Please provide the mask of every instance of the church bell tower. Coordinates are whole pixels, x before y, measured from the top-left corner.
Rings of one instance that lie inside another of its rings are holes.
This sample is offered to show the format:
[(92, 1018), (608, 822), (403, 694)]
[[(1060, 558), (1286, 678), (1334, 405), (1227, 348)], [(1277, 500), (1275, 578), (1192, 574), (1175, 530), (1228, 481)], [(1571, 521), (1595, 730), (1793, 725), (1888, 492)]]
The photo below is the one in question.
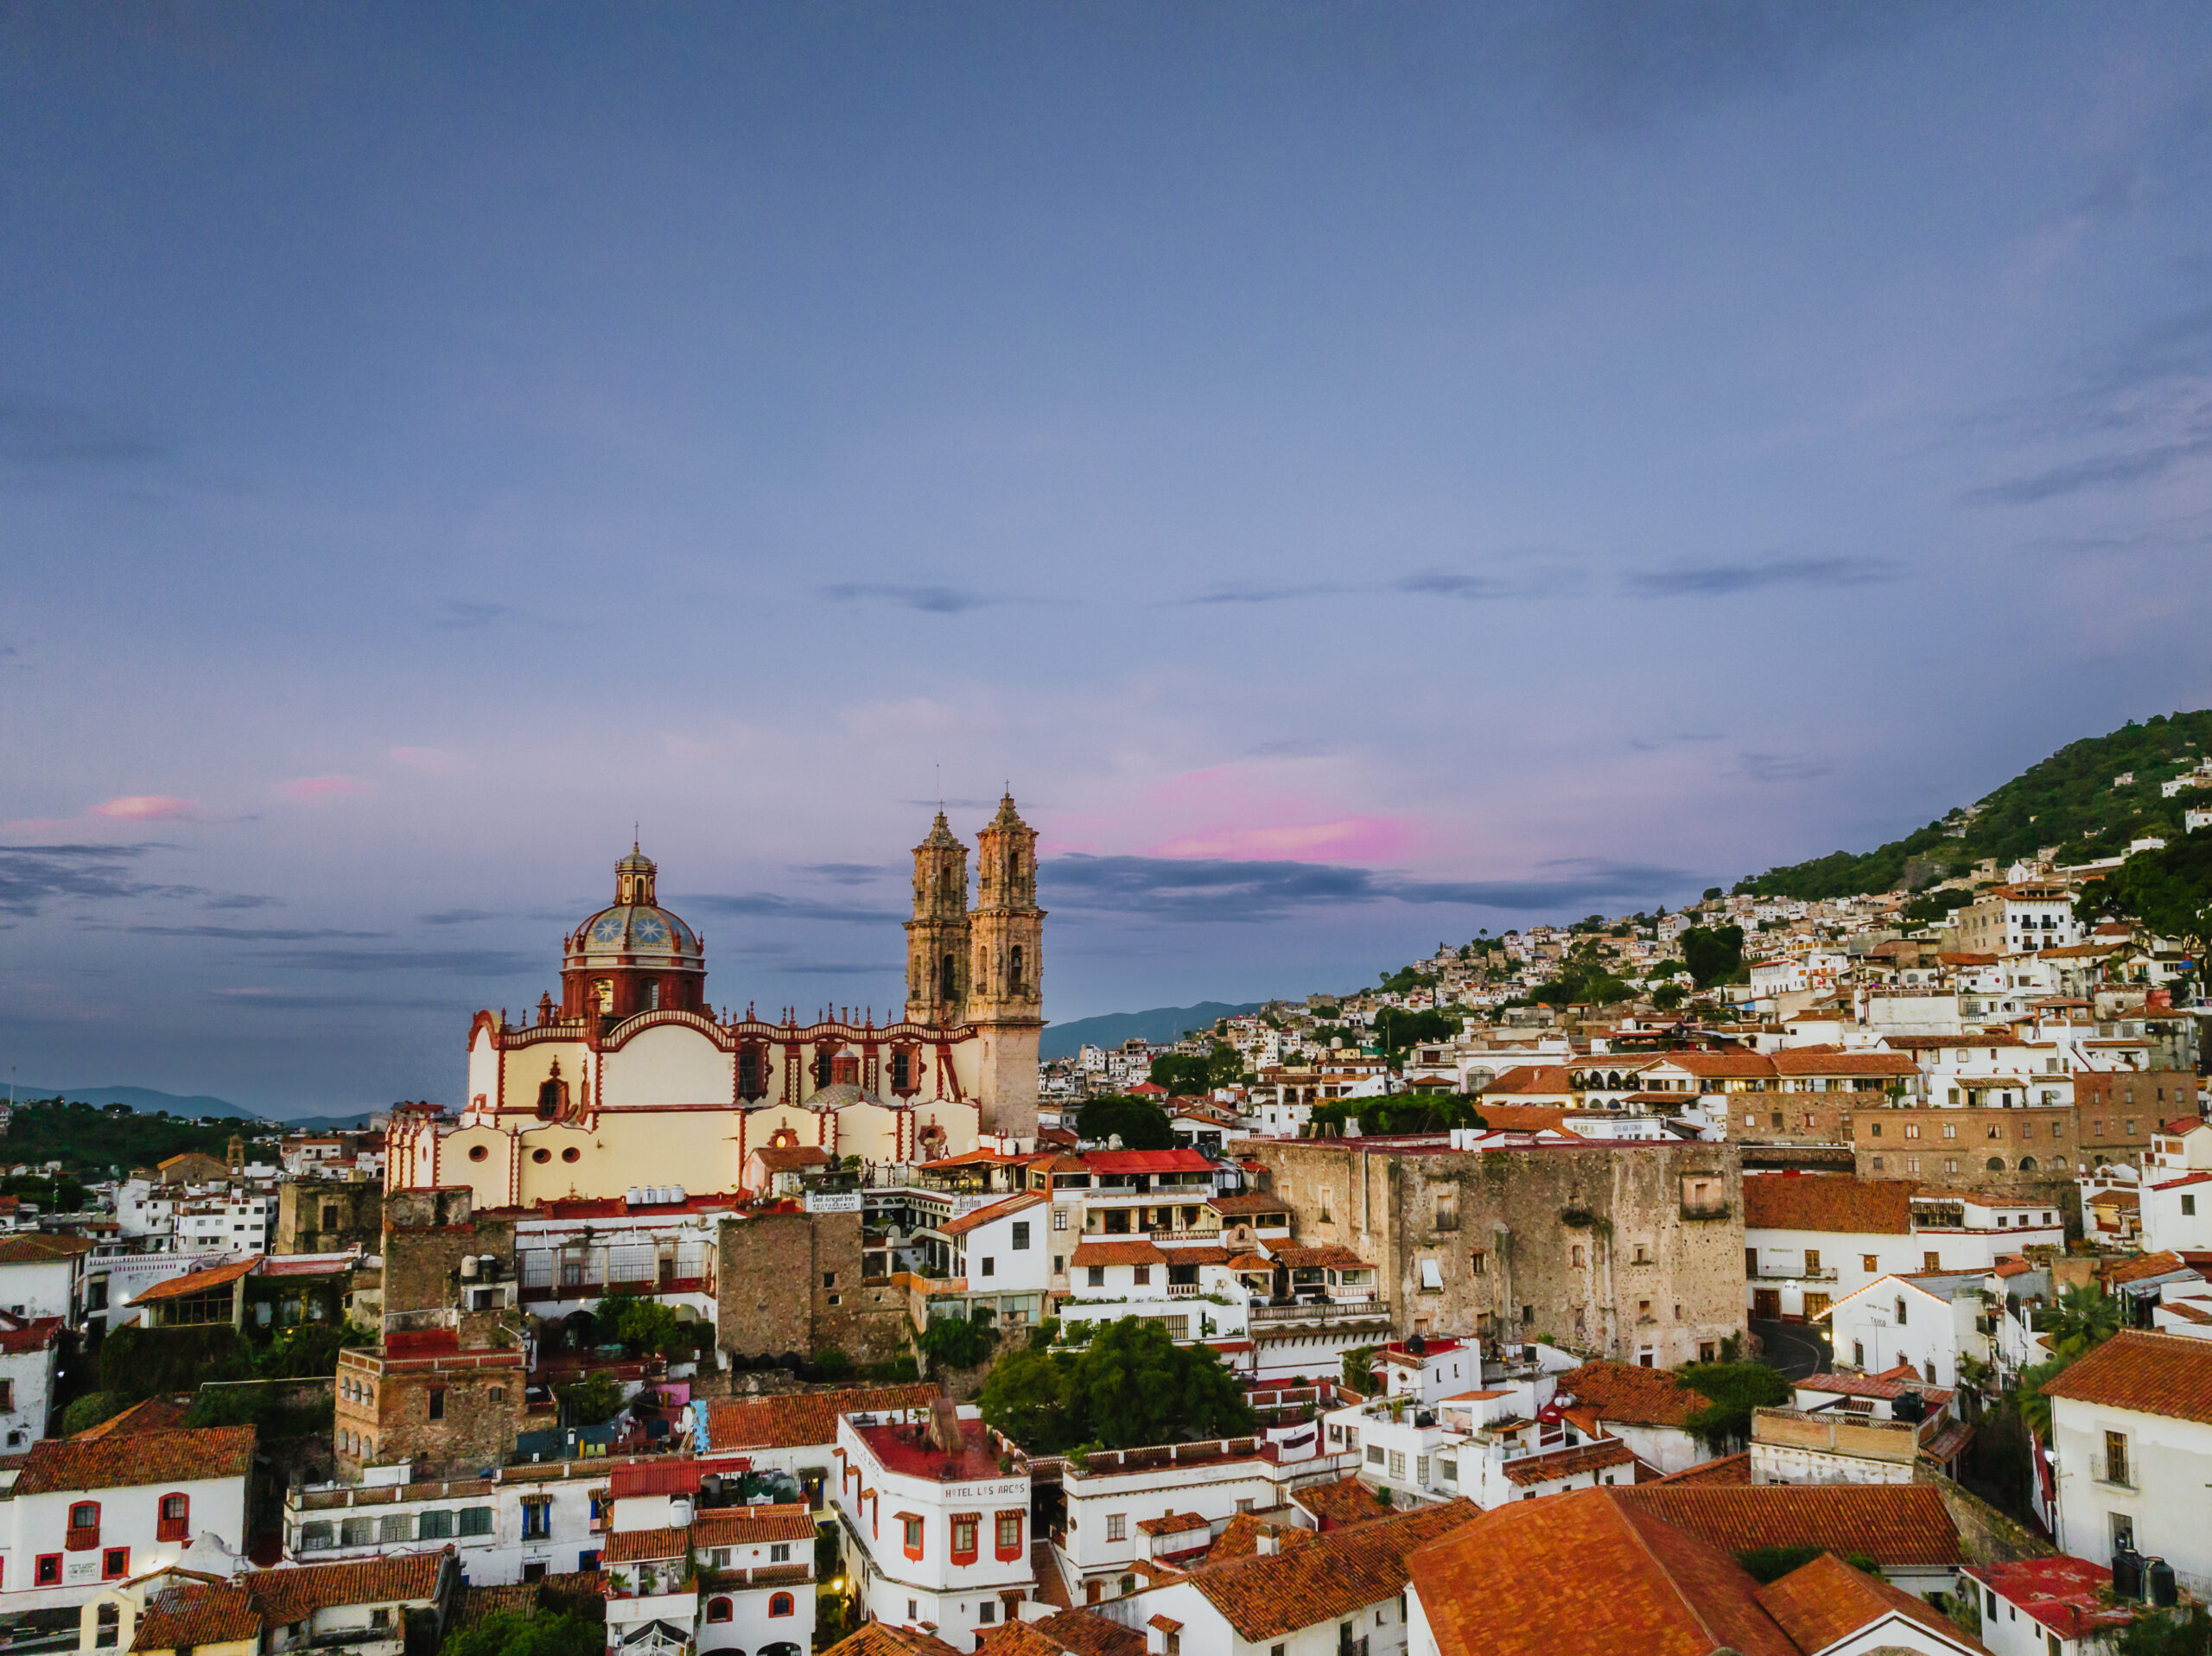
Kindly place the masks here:
[(1037, 1129), (1037, 1063), (1042, 1026), (1041, 934), (1045, 912), (1036, 904), (1036, 832), (1021, 820), (1009, 792), (977, 841), (978, 905), (965, 918), (969, 944), (964, 1014), (983, 1040), (980, 1102), (984, 1129), (1033, 1139)]
[(908, 942), (906, 1017), (909, 1021), (938, 1028), (961, 1023), (969, 980), (968, 847), (950, 831), (945, 815), (940, 810), (926, 839), (914, 848), (913, 918), (906, 923)]

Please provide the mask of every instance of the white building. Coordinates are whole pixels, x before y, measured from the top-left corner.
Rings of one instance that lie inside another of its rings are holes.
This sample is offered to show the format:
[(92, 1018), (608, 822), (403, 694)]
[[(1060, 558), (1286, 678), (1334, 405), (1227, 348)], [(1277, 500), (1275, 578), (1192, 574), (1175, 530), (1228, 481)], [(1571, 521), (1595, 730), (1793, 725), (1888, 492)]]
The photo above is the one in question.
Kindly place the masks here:
[(30, 1232), (0, 1237), (0, 1308), (19, 1317), (59, 1317), (73, 1325), (82, 1312), (86, 1260), (95, 1245), (81, 1237)]
[[(1022, 1615), (1038, 1585), (1031, 1564), (1030, 1480), (1027, 1469), (1001, 1456), (979, 1419), (963, 1418), (942, 1399), (932, 1408), (895, 1411), (883, 1424), (861, 1425), (849, 1414), (838, 1419), (833, 1499), (846, 1539), (848, 1578), (862, 1612), (873, 1619), (931, 1634), (963, 1650), (973, 1646), (982, 1634)], [(1046, 1610), (1039, 1602), (1029, 1614), (1033, 1619)]]
[(2183, 1589), (2200, 1596), (2212, 1590), (2212, 1531), (2202, 1520), (2205, 1489), (2212, 1485), (2212, 1342), (2126, 1329), (2087, 1353), (2043, 1388), (2052, 1402), (2058, 1545), (2072, 1556), (2107, 1565), (2123, 1550), (2166, 1559)]
[(1993, 1656), (2101, 1656), (2111, 1634), (2133, 1619), (2133, 1611), (2108, 1601), (2113, 1575), (2109, 1566), (2063, 1556), (1963, 1567), (1959, 1575), (1960, 1591), (1975, 1593), (1980, 1600), (1980, 1638)]
[(58, 1317), (23, 1320), (0, 1311), (0, 1445), (7, 1454), (18, 1454), (47, 1433), (59, 1361), (61, 1321)]
[(1991, 1336), (1981, 1329), (1990, 1315), (1982, 1298), (1989, 1284), (1988, 1272), (1967, 1271), (1886, 1275), (1836, 1303), (1828, 1314), (1836, 1361), (1870, 1375), (1883, 1373), (1903, 1362), (1929, 1385), (1956, 1389), (1961, 1386), (1961, 1361), (1992, 1361)]
[(701, 1652), (728, 1650), (759, 1656), (800, 1656), (812, 1649), (816, 1613), (813, 1516), (803, 1504), (698, 1507), (694, 1495), (649, 1494), (617, 1499), (602, 1561), (607, 1580), (607, 1634), (609, 1651), (645, 1651), (665, 1646)]
[(243, 1553), (255, 1434), (251, 1426), (135, 1433), (91, 1440), (49, 1440), (31, 1443), (22, 1466), (0, 1470), (0, 1614), (83, 1604), (109, 1584), (175, 1564), (196, 1541), (233, 1557)]

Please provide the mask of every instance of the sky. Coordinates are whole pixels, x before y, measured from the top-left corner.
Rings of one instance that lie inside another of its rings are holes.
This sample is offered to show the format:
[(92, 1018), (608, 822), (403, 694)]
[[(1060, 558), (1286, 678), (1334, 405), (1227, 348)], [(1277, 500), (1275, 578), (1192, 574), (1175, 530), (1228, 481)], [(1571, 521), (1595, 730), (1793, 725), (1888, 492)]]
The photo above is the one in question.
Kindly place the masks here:
[(208, 1092), (276, 1114), (459, 1096), (469, 1013), (534, 1006), (635, 833), (660, 865), (662, 899), (704, 932), (715, 1006), (895, 1007), (912, 849), (938, 805), (970, 837), (1008, 786), (1042, 838), (1048, 1017), (1346, 989), (1477, 929), (1671, 905), (1770, 865), (1879, 843), (1978, 796), (2067, 741), (2212, 699), (2212, 13), (2202, 6), (1112, 4), (0, 5), (0, 1059), (23, 1084)]

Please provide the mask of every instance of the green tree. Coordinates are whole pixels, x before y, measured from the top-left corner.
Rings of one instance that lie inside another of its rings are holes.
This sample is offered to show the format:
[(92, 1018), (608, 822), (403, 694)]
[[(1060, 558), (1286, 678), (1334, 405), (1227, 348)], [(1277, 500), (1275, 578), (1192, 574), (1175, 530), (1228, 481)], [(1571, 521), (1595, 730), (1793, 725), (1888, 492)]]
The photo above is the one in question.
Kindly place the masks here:
[(1134, 1150), (1173, 1149), (1179, 1142), (1164, 1111), (1148, 1100), (1111, 1094), (1092, 1098), (1083, 1106), (1077, 1118), (1077, 1133), (1084, 1141), (1103, 1145), (1109, 1137), (1119, 1136), (1124, 1148)]
[(100, 1347), (99, 1366), (100, 1390), (119, 1393), (134, 1402), (153, 1395), (192, 1391), (207, 1380), (248, 1379), (253, 1372), (252, 1360), (245, 1342), (227, 1323), (205, 1326), (152, 1329), (133, 1323), (108, 1332)]
[(621, 1409), (623, 1399), (620, 1385), (604, 1371), (594, 1371), (575, 1380), (555, 1386), (555, 1394), (571, 1424), (582, 1426), (599, 1425), (613, 1418)]
[(531, 1612), (505, 1611), (492, 1614), (448, 1634), (443, 1642), (440, 1656), (601, 1656), (607, 1639), (603, 1627), (575, 1615), (541, 1609)]
[(2139, 1614), (2136, 1619), (2117, 1633), (2106, 1648), (2108, 1656), (2206, 1656), (2212, 1652), (2212, 1613), (2201, 1604), (2191, 1604), (2168, 1610), (2151, 1610)]
[(635, 1292), (604, 1295), (595, 1304), (592, 1314), (597, 1338), (603, 1342), (620, 1342), (633, 1355), (650, 1352), (664, 1356), (679, 1348), (689, 1349), (693, 1343), (672, 1309), (661, 1302)]
[(1739, 925), (1732, 924), (1713, 928), (1694, 927), (1685, 931), (1678, 941), (1681, 956), (1700, 991), (1732, 977), (1742, 967), (1743, 930)]
[(2018, 1402), (2023, 1420), (2047, 1443), (2050, 1439), (2052, 1424), (2050, 1403), (2044, 1389), (2082, 1355), (2118, 1331), (2120, 1321), (2119, 1304), (2094, 1285), (2083, 1284), (2069, 1288), (2041, 1315), (2039, 1332), (2050, 1336), (2052, 1357), (2023, 1372)]
[(346, 1322), (336, 1324), (316, 1323), (301, 1324), (280, 1331), (254, 1359), (255, 1374), (263, 1378), (305, 1378), (336, 1374), (340, 1352), (346, 1347), (375, 1345), (377, 1335)]
[(1210, 1066), (1207, 1058), (1192, 1054), (1167, 1053), (1154, 1057), (1148, 1069), (1147, 1078), (1153, 1084), (1166, 1088), (1172, 1095), (1200, 1095), (1209, 1089)]
[(86, 1431), (131, 1406), (131, 1400), (121, 1393), (98, 1391), (79, 1397), (62, 1411), (58, 1434), (65, 1437)]
[(960, 1369), (971, 1368), (986, 1361), (997, 1343), (997, 1335), (988, 1321), (988, 1312), (978, 1311), (972, 1318), (952, 1316), (932, 1317), (915, 1342), (918, 1349), (931, 1360), (932, 1372), (944, 1367)]
[(2156, 936), (2183, 942), (2201, 968), (2212, 945), (2212, 828), (2202, 828), (2159, 849), (2135, 853), (2102, 880), (2090, 882), (2076, 904), (2077, 914), (2087, 923), (2117, 916), (2134, 920)]
[(1087, 1343), (1076, 1349), (1012, 1351), (988, 1375), (977, 1399), (984, 1419), (1034, 1453), (1062, 1453), (1085, 1443), (1122, 1448), (1236, 1436), (1254, 1430), (1255, 1419), (1234, 1377), (1209, 1348), (1177, 1346), (1156, 1323), (1128, 1317), (1094, 1327)]
[(1782, 1406), (1794, 1398), (1794, 1388), (1784, 1374), (1763, 1362), (1694, 1364), (1675, 1371), (1677, 1382), (1708, 1399), (1707, 1404), (1688, 1418), (1685, 1427), (1717, 1450), (1725, 1450), (1750, 1437), (1751, 1413), (1756, 1408)]
[(1374, 1024), (1375, 1037), (1392, 1067), (1401, 1067), (1412, 1047), (1421, 1043), (1454, 1040), (1465, 1027), (1463, 1016), (1434, 1009), (1410, 1010), (1386, 1006), (1376, 1013)]

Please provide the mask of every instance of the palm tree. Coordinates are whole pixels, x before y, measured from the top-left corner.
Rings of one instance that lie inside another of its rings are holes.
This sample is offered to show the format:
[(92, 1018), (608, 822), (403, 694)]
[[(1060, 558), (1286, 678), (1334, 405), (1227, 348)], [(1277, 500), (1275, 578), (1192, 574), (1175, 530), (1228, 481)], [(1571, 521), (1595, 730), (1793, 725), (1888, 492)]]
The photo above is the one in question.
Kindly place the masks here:
[(2021, 1380), (2019, 1407), (2023, 1419), (2045, 1443), (2051, 1438), (2051, 1405), (2041, 1390), (2084, 1353), (2117, 1332), (2121, 1323), (2119, 1303), (2090, 1285), (2081, 1285), (2067, 1289), (2045, 1316), (2044, 1332), (2050, 1336), (2053, 1357), (2024, 1372)]

